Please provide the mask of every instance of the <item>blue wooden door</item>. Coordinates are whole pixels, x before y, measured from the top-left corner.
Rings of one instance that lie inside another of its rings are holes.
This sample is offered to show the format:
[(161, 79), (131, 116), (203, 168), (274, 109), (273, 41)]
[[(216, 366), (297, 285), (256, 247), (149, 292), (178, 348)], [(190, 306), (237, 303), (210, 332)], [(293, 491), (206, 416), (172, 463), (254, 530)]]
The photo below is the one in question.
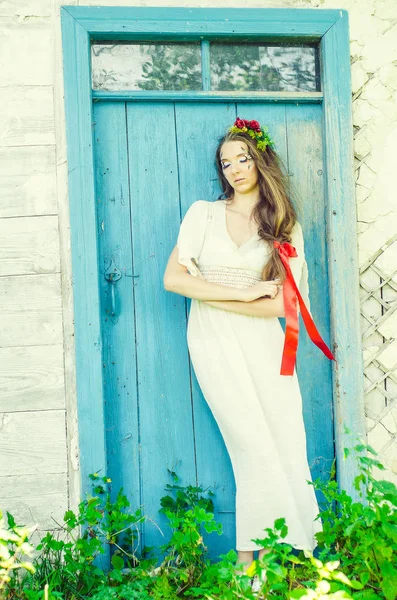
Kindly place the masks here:
[[(107, 474), (112, 478), (114, 491), (123, 487), (134, 508), (142, 506), (143, 512), (158, 524), (165, 536), (148, 520), (142, 528), (141, 545), (154, 546), (164, 543), (169, 536), (166, 520), (158, 512), (166, 483), (173, 483), (169, 471), (175, 471), (183, 484), (210, 486), (214, 492), (215, 518), (222, 523), (225, 534), (204, 536), (213, 558), (235, 545), (235, 485), (230, 461), (218, 428), (203, 398), (190, 363), (186, 341), (186, 328), (190, 299), (163, 290), (163, 275), (170, 252), (175, 244), (180, 222), (190, 204), (197, 199), (215, 200), (220, 194), (214, 163), (215, 141), (237, 117), (257, 120), (267, 126), (279, 152), (286, 163), (299, 198), (299, 218), (304, 231), (309, 274), (311, 308), (316, 323), (326, 343), (330, 344), (330, 334), (323, 175), (322, 105), (318, 104), (167, 102), (105, 102), (94, 104), (94, 146), (96, 173), (96, 196), (103, 347), (103, 361), (107, 456)], [(297, 368), (303, 398), (309, 463), (313, 477), (327, 478), (334, 455), (331, 364), (310, 341), (300, 318), (300, 339)]]

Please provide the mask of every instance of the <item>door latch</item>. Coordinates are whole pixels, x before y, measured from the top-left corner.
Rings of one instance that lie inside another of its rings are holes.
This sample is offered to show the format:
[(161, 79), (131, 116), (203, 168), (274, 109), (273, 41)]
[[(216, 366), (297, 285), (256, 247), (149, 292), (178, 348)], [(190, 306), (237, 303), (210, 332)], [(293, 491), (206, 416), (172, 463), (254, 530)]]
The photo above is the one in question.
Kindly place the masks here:
[(112, 316), (116, 316), (116, 303), (115, 284), (121, 279), (122, 275), (121, 271), (118, 268), (114, 262), (112, 257), (111, 262), (109, 267), (105, 272), (104, 276), (110, 285), (110, 311), (106, 311)]

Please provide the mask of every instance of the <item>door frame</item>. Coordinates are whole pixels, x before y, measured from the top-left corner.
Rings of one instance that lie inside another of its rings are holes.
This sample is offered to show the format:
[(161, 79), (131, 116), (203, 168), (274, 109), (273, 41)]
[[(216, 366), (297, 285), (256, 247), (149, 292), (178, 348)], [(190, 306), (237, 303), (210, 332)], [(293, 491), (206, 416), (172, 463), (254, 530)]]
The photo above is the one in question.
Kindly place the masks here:
[[(326, 207), (326, 230), (331, 318), (331, 349), (338, 362), (332, 361), (333, 399), (337, 480), (340, 488), (345, 490), (357, 501), (359, 496), (352, 483), (359, 470), (354, 454), (345, 457), (344, 448), (354, 445), (358, 435), (362, 441), (366, 440), (364, 404), (364, 369), (361, 343), (357, 225), (354, 176), (352, 106), (348, 12), (344, 10), (270, 8), (105, 7), (81, 7), (65, 5), (61, 7), (70, 217), (72, 254), (78, 424), (80, 460), (80, 484), (82, 492), (90, 491), (88, 475), (99, 470), (106, 475), (106, 446), (105, 437), (102, 350), (94, 172), (92, 103), (103, 98), (118, 100), (185, 100), (236, 101), (236, 94), (207, 92), (210, 74), (203, 72), (204, 88), (203, 92), (93, 92), (91, 86), (90, 44), (92, 39), (168, 39), (184, 41), (228, 37), (260, 38), (273, 41), (320, 42), (322, 92), (288, 94), (287, 99), (282, 93), (250, 92), (249, 98), (239, 94), (238, 100), (320, 102), (324, 104), (323, 150), (324, 154)], [(204, 42), (204, 52), (209, 50)]]

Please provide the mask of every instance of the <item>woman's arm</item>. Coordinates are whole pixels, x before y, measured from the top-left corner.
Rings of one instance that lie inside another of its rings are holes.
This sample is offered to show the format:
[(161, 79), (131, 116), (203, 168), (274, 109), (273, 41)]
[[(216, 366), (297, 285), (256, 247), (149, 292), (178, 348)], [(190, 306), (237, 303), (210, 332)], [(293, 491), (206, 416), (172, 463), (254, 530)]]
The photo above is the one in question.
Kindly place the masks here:
[(169, 291), (194, 299), (203, 300), (241, 300), (243, 303), (243, 293), (241, 289), (210, 282), (201, 276), (193, 276), (187, 271), (186, 267), (180, 264), (178, 260), (178, 250), (176, 245), (170, 256), (164, 275), (163, 280), (164, 288)]
[(265, 318), (278, 317), (285, 317), (283, 294), (281, 289), (274, 299), (268, 298), (260, 298), (249, 302), (233, 301), (213, 301), (211, 300), (203, 302), (213, 307), (250, 316)]
[(164, 275), (163, 280), (164, 288), (169, 291), (194, 299), (205, 301), (225, 301), (235, 300), (243, 303), (277, 293), (277, 286), (275, 281), (261, 281), (248, 288), (241, 289), (226, 285), (210, 282), (205, 279), (198, 268), (194, 267), (194, 271), (198, 274), (193, 276), (189, 273), (187, 268), (184, 264), (180, 264), (178, 258), (178, 249), (176, 246), (170, 256)]
[(174, 275), (171, 279), (164, 280), (164, 288), (168, 291), (173, 292), (192, 299), (196, 299), (204, 301), (240, 301), (243, 305), (242, 294), (240, 289), (210, 282), (203, 278), (198, 277), (194, 277), (188, 273), (182, 272)]

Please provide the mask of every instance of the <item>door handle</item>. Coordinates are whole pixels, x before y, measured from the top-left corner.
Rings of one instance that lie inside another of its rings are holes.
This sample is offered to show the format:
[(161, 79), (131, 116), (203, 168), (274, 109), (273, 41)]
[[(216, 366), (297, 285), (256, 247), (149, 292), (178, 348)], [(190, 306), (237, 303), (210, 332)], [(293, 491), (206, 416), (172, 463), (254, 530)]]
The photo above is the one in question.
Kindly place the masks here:
[(116, 301), (115, 284), (121, 279), (122, 275), (121, 271), (118, 268), (114, 262), (112, 257), (111, 262), (109, 267), (105, 272), (104, 276), (110, 285), (110, 310), (105, 311), (112, 316), (116, 316), (117, 311), (116, 306)]

